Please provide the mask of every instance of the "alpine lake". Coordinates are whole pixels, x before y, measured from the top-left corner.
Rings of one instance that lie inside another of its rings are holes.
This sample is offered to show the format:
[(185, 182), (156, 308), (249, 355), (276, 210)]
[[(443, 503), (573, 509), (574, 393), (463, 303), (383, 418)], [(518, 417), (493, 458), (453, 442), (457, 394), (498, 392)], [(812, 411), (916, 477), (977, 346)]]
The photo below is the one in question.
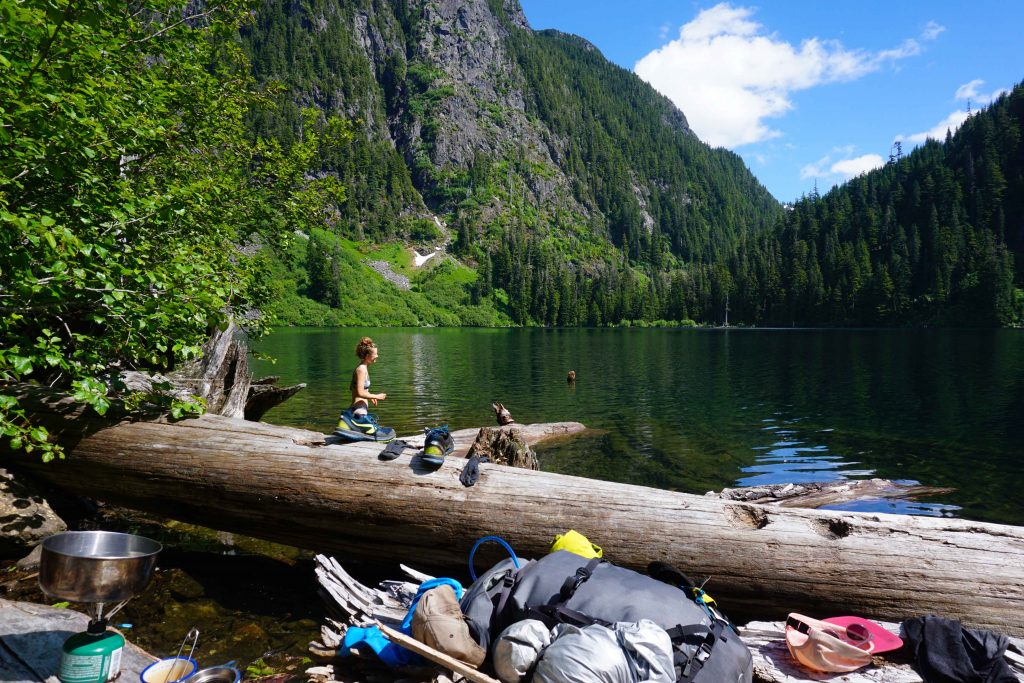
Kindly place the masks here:
[[(388, 394), (375, 409), (381, 421), (403, 435), (446, 424), (453, 430), (495, 424), (492, 402), (503, 402), (518, 423), (579, 421), (591, 429), (581, 435), (536, 447), (542, 470), (700, 494), (726, 487), (881, 477), (954, 491), (919, 501), (891, 499), (856, 502), (837, 507), (852, 510), (955, 517), (1024, 526), (1024, 330), (594, 329), (282, 329), (254, 344), (253, 377), (280, 375), (279, 385), (306, 382), (307, 388), (265, 415), (264, 421), (330, 433), (350, 400), (349, 387), (359, 337), (371, 336), (379, 347), (379, 359), (370, 369), (371, 391)], [(195, 658), (205, 667), (234, 660), (247, 678), (304, 679), (307, 643), (318, 638), (324, 607), (318, 594), (311, 552), (119, 510), (99, 510), (92, 527), (144, 534), (165, 543), (152, 584), (114, 618), (115, 625), (130, 624), (124, 635), (157, 656), (173, 656), (191, 626), (201, 630)], [(7, 598), (49, 602), (30, 578), (9, 568)], [(346, 563), (346, 568), (368, 584), (384, 578), (370, 569)], [(453, 568), (454, 577), (468, 581), (465, 568)]]
[[(357, 359), (353, 352), (360, 336), (371, 336), (379, 348), (379, 359), (370, 369), (371, 391), (388, 394), (375, 409), (382, 425), (394, 426), (400, 436), (447, 424), (452, 430), (496, 424), (491, 402), (503, 402), (518, 423), (578, 421), (593, 429), (582, 436), (536, 448), (543, 470), (698, 494), (729, 487), (878, 477), (956, 489), (950, 494), (920, 502), (892, 500), (858, 503), (845, 508), (866, 511), (949, 516), (1024, 526), (1024, 342), (1024, 330), (620, 329), (292, 329), (278, 331), (256, 344), (256, 351), (272, 359), (253, 362), (253, 376), (280, 375), (280, 384), (307, 383), (308, 387), (264, 417), (267, 422), (330, 432), (350, 400), (349, 384)], [(566, 381), (569, 370), (577, 372), (574, 384)]]

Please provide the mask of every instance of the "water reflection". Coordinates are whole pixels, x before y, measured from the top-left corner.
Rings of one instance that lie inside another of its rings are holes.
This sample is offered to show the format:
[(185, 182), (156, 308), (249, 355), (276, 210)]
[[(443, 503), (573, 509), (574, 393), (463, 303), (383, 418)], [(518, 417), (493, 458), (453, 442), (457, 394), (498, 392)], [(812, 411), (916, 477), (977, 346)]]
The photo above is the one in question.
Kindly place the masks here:
[(865, 499), (841, 504), (822, 506), (822, 509), (846, 511), (916, 515), (939, 517), (955, 517), (958, 510), (962, 509), (958, 506), (936, 503), (926, 503), (901, 499)]
[[(855, 467), (862, 464), (860, 460), (847, 458), (831, 451), (827, 444), (802, 440), (800, 429), (795, 427), (806, 418), (789, 419), (777, 424), (778, 418), (764, 418), (757, 429), (773, 439), (779, 439), (767, 445), (752, 446), (751, 450), (755, 452), (755, 464), (740, 469), (750, 475), (736, 479), (736, 486), (760, 486), (782, 484), (801, 484), (833, 482), (877, 477), (876, 469), (869, 467)], [(898, 498), (871, 498), (822, 507), (826, 509), (932, 516), (953, 516), (961, 507), (949, 504), (921, 502)], [(816, 429), (812, 434), (823, 435), (833, 433), (833, 428)], [(911, 486), (920, 484), (913, 480), (900, 480), (895, 483)]]

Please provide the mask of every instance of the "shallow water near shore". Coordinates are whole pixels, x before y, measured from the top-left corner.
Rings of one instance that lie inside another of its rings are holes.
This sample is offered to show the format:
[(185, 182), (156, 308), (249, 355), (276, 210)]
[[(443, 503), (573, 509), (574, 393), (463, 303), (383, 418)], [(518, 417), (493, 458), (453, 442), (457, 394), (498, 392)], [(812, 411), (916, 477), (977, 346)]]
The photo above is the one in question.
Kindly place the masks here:
[[(406, 434), (444, 423), (455, 429), (493, 424), (492, 401), (504, 402), (519, 423), (577, 420), (600, 432), (537, 449), (545, 470), (700, 494), (732, 486), (877, 477), (957, 489), (952, 493), (921, 501), (867, 501), (848, 506), (859, 510), (962, 517), (975, 520), (1024, 525), (1024, 499), (1016, 488), (1024, 473), (1024, 330), (488, 329), (280, 329), (254, 346), (277, 361), (254, 360), (254, 375), (280, 375), (282, 383), (306, 382), (309, 387), (263, 417), (268, 422), (329, 432), (348, 400), (357, 339), (370, 334), (380, 347), (380, 359), (371, 369), (372, 391), (389, 394), (376, 409), (382, 422)], [(575, 384), (565, 381), (569, 369), (577, 372)]]
[[(175, 657), (190, 629), (197, 628), (199, 635), (193, 657), (202, 669), (231, 662), (248, 678), (272, 672), (305, 680), (303, 670), (309, 666), (307, 645), (318, 638), (324, 611), (317, 590), (312, 553), (259, 540), (144, 515), (123, 509), (105, 508), (97, 517), (84, 520), (80, 527), (132, 533), (152, 538), (163, 544), (153, 576), (147, 587), (110, 618), (110, 626), (121, 631), (127, 639), (156, 657)], [(35, 571), (17, 571), (10, 561), (0, 564), (4, 584), (0, 598), (53, 605), (62, 604), (85, 613), (86, 605), (59, 602), (42, 594)], [(191, 639), (180, 656), (190, 654)]]

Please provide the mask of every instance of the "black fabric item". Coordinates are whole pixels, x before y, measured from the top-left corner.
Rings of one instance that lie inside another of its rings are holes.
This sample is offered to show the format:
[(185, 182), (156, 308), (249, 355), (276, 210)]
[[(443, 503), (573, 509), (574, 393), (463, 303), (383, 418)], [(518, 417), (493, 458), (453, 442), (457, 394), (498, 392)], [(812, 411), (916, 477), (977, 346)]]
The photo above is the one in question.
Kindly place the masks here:
[(460, 475), (460, 481), (464, 486), (469, 487), (473, 486), (478, 480), (480, 476), (480, 472), (479, 465), (485, 463), (490, 463), (489, 458), (485, 456), (473, 455), (464, 466)]
[(530, 618), (536, 619), (550, 625), (555, 624), (568, 624), (582, 628), (593, 624), (597, 624), (611, 629), (614, 624), (608, 621), (594, 618), (577, 611), (568, 608), (560, 604), (555, 605), (543, 605), (536, 607), (531, 607), (528, 612)]
[(407, 443), (401, 440), (397, 440), (389, 443), (384, 450), (383, 449), (377, 457), (381, 460), (388, 461), (396, 458), (401, 455), (404, 449), (410, 447)]
[(905, 620), (901, 625), (901, 637), (914, 654), (914, 668), (926, 683), (1018, 683), (1003, 655), (1008, 645), (1008, 636), (986, 630), (965, 628), (957, 621), (933, 615)]
[(654, 561), (648, 564), (647, 572), (651, 577), (668, 584), (685, 590), (696, 587), (696, 584), (686, 575), (675, 567), (667, 563), (660, 561)]

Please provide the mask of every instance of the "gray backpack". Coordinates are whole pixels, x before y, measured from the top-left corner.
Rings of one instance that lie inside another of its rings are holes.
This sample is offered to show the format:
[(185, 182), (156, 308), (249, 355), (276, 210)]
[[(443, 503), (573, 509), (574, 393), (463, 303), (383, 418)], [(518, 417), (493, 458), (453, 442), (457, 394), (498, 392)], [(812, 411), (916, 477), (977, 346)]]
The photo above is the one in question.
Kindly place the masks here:
[(581, 626), (597, 623), (607, 626), (619, 622), (634, 622), (649, 619), (666, 630), (672, 638), (678, 683), (750, 683), (752, 676), (752, 659), (749, 651), (728, 621), (713, 611), (700, 606), (678, 587), (599, 559), (591, 560), (567, 551), (556, 551), (537, 561), (526, 562), (517, 571), (511, 559), (502, 561), (478, 579), (466, 592), (460, 604), (477, 643), (489, 650), (493, 640), (510, 624), (528, 618), (540, 619), (550, 626), (565, 623)]

